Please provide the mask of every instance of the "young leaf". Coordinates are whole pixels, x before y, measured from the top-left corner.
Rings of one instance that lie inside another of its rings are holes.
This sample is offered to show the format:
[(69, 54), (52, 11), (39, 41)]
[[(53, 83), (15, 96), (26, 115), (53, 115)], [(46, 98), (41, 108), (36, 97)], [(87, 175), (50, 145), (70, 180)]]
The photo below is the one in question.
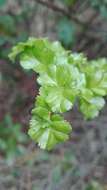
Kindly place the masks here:
[(98, 116), (99, 112), (105, 104), (104, 98), (107, 94), (107, 59), (103, 58), (97, 60), (89, 61), (87, 59), (83, 54), (71, 53), (65, 50), (64, 49), (59, 42), (51, 42), (47, 39), (41, 39), (29, 38), (27, 42), (23, 43), (19, 43), (17, 46), (13, 47), (12, 52), (9, 56), (11, 60), (15, 60), (17, 56), (19, 57), (21, 66), (26, 69), (31, 69), (39, 74), (37, 81), (41, 85), (39, 95), (36, 100), (36, 102), (32, 111), (32, 117), (30, 123), (30, 128), (28, 132), (32, 139), (39, 144), (40, 147), (44, 149), (52, 149), (56, 144), (64, 141), (68, 139), (71, 129), (70, 124), (65, 121), (58, 113), (62, 113), (72, 109), (73, 106), (76, 100), (79, 100), (79, 106), (80, 110), (83, 114), (86, 119), (90, 119)]
[[(49, 150), (51, 149), (58, 143), (66, 141), (69, 137), (68, 135), (71, 131), (71, 126), (59, 116), (57, 115), (52, 115), (49, 120), (44, 119), (44, 115), (43, 115), (40, 113), (39, 116), (35, 116), (31, 119), (30, 124), (30, 128), (28, 132), (28, 133), (35, 142), (38, 142), (39, 146), (43, 149), (47, 149)], [(41, 114), (41, 117), (38, 117), (40, 116)]]

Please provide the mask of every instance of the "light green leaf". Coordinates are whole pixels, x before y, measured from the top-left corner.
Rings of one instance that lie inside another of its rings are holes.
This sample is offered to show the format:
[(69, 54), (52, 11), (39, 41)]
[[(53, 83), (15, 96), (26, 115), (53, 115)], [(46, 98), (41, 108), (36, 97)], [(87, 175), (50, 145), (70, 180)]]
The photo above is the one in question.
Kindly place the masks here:
[(80, 109), (81, 111), (84, 115), (86, 119), (91, 119), (98, 116), (99, 112), (103, 107), (105, 103), (104, 99), (100, 97), (94, 97), (88, 102), (83, 99), (80, 100)]
[(71, 131), (71, 129), (70, 125), (59, 116), (55, 115), (52, 115), (50, 118), (50, 120), (45, 120), (43, 116), (43, 119), (42, 116), (40, 117), (35, 116), (31, 119), (30, 124), (30, 128), (28, 132), (28, 133), (35, 142), (38, 142), (39, 146), (43, 149), (47, 149), (49, 150), (53, 148), (57, 143), (63, 142), (69, 138), (68, 135)]
[(29, 69), (27, 70), (31, 69), (36, 70), (37, 66), (40, 64), (38, 60), (37, 60), (32, 56), (25, 55), (25, 57), (24, 55), (20, 62), (21, 66), (25, 69)]
[[(48, 86), (44, 88), (41, 88), (40, 90), (40, 94), (44, 96), (46, 100), (46, 101), (51, 108), (53, 112), (64, 112), (72, 108), (73, 104), (74, 103), (69, 100), (71, 98), (67, 97), (64, 97), (65, 91), (64, 93), (64, 89), (62, 89), (56, 86)], [(66, 92), (66, 89), (65, 90)], [(72, 99), (73, 101), (73, 98)]]

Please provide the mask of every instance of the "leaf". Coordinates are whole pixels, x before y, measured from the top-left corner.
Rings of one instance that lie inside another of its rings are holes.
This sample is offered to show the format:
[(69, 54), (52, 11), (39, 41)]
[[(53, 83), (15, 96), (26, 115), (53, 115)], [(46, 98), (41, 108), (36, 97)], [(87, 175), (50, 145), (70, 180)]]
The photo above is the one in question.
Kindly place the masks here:
[(68, 56), (68, 60), (69, 64), (74, 64), (79, 70), (79, 71), (84, 73), (85, 69), (88, 64), (87, 57), (85, 57), (85, 55), (81, 53), (70, 53), (69, 58)]
[(63, 20), (62, 18), (58, 24), (57, 30), (59, 39), (63, 44), (67, 47), (71, 46), (74, 42), (75, 40), (75, 27), (73, 23), (66, 18), (63, 18)]
[[(37, 116), (32, 118), (30, 122), (30, 128), (28, 132), (28, 133), (35, 142), (38, 142), (38, 144), (42, 149), (46, 149), (50, 150), (51, 149), (58, 143), (63, 142), (68, 139), (68, 134), (69, 134), (71, 130), (71, 126), (59, 116), (57, 115), (52, 115), (49, 120), (48, 120), (43, 117), (45, 116), (40, 113), (39, 117)], [(41, 118), (40, 116), (41, 114)]]
[[(56, 72), (56, 80), (58, 85), (61, 86), (65, 86), (63, 87), (69, 86), (72, 81), (72, 75), (73, 71), (72, 73), (73, 68), (69, 65), (59, 65), (58, 67), (57, 65)], [(63, 72), (63, 76), (62, 74)]]
[(38, 107), (33, 109), (32, 112), (32, 114), (38, 115), (38, 116), (43, 118), (47, 120), (49, 120), (50, 117), (49, 112), (46, 108), (39, 106)]
[(51, 108), (53, 112), (64, 112), (72, 108), (74, 99), (74, 95), (72, 98), (72, 103), (69, 99), (71, 98), (67, 97), (64, 97), (64, 93), (65, 95), (64, 89), (62, 89), (58, 87), (53, 86), (51, 87), (52, 86), (48, 86), (44, 88), (43, 87), (40, 89), (40, 93), (46, 100), (46, 101)]
[(88, 64), (86, 68), (86, 69), (85, 73), (86, 72), (87, 85), (89, 89), (93, 91), (96, 95), (101, 96), (105, 96), (107, 92), (107, 73), (106, 75), (107, 69), (107, 60), (103, 59), (100, 59), (96, 61), (91, 61), (89, 66)]
[(57, 65), (53, 71), (53, 75), (45, 74), (41, 74), (37, 80), (41, 86), (45, 86), (40, 88), (40, 95), (44, 97), (46, 100), (46, 101), (51, 108), (53, 112), (64, 112), (71, 109), (74, 103), (76, 95), (78, 95), (80, 90), (80, 89), (84, 88), (85, 83), (85, 79), (84, 74), (80, 74), (78, 69), (75, 66), (71, 65), (67, 64), (69, 65)]
[[(27, 66), (28, 64), (29, 59), (31, 60), (32, 56), (34, 60), (35, 57), (35, 61), (43, 64), (51, 64), (53, 60), (53, 57), (54, 53), (52, 52), (50, 44), (48, 40), (46, 39), (41, 39), (29, 38), (27, 42), (19, 43), (17, 46), (13, 47), (12, 51), (9, 56), (12, 61), (14, 61), (17, 55), (20, 54), (21, 54), (21, 60), (22, 62), (26, 60), (27, 62)], [(25, 62), (24, 65), (25, 67)]]
[(91, 119), (97, 116), (98, 116), (99, 112), (103, 107), (105, 103), (104, 99), (101, 97), (94, 97), (88, 102), (83, 99), (80, 100), (80, 109), (81, 111), (84, 115), (86, 119)]
[(79, 96), (83, 96), (82, 97), (85, 101), (90, 102), (90, 100), (91, 100), (93, 96), (93, 92), (90, 90), (85, 88), (81, 90), (81, 95)]
[(23, 57), (23, 54), (20, 62), (21, 66), (25, 69), (29, 69), (27, 70), (31, 69), (35, 70), (36, 68), (40, 63), (39, 64), (38, 60), (36, 60), (34, 56), (30, 55), (24, 55)]
[(52, 74), (51, 71), (48, 70), (48, 73), (43, 73), (39, 76), (37, 80), (40, 85), (45, 85), (52, 86), (57, 85), (56, 76), (56, 66), (52, 67), (54, 66), (50, 67), (52, 68), (53, 72)]

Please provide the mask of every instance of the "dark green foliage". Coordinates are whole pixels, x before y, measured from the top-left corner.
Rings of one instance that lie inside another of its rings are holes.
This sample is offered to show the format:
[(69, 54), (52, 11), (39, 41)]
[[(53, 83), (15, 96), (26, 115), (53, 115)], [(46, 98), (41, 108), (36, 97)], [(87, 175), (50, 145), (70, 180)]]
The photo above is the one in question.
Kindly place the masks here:
[(17, 123), (13, 123), (12, 118), (8, 115), (6, 115), (4, 120), (0, 123), (0, 152), (5, 155), (6, 159), (10, 160), (10, 162), (12, 158), (13, 159), (16, 154), (17, 156), (23, 153), (25, 149), (23, 145), (22, 144), (27, 142), (27, 138), (25, 134), (21, 131), (22, 126), (21, 125)]
[(63, 44), (64, 46), (68, 48), (69, 47), (70, 47), (74, 44), (75, 40), (75, 36), (76, 32), (75, 34), (76, 31), (74, 23), (73, 23), (68, 19), (64, 17), (65, 18), (61, 18), (58, 24), (57, 29), (59, 39)]
[(101, 15), (105, 18), (107, 18), (107, 0), (90, 0), (91, 4), (96, 10), (100, 12)]

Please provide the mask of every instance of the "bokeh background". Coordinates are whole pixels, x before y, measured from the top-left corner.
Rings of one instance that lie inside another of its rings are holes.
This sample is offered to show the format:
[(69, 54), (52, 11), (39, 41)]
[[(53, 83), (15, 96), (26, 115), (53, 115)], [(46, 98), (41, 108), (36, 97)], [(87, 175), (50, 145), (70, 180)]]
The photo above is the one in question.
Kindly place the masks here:
[(66, 119), (72, 123), (73, 127), (73, 131), (69, 141), (56, 147), (53, 151), (49, 152), (41, 150), (34, 144), (27, 134), (31, 110), (34, 103), (34, 99), (38, 92), (38, 86), (36, 82), (36, 78), (35, 73), (25, 71), (20, 67), (19, 63), (11, 63), (8, 58), (8, 54), (11, 50), (12, 46), (20, 41), (26, 41), (29, 36), (38, 37), (47, 37), (51, 40), (59, 40), (65, 48), (75, 52), (83, 52), (90, 59), (94, 59), (100, 57), (107, 57), (107, 0), (0, 0), (0, 190), (107, 190), (107, 106), (103, 109), (98, 118), (91, 121), (85, 121), (83, 117), (75, 107), (69, 114), (65, 114)]

